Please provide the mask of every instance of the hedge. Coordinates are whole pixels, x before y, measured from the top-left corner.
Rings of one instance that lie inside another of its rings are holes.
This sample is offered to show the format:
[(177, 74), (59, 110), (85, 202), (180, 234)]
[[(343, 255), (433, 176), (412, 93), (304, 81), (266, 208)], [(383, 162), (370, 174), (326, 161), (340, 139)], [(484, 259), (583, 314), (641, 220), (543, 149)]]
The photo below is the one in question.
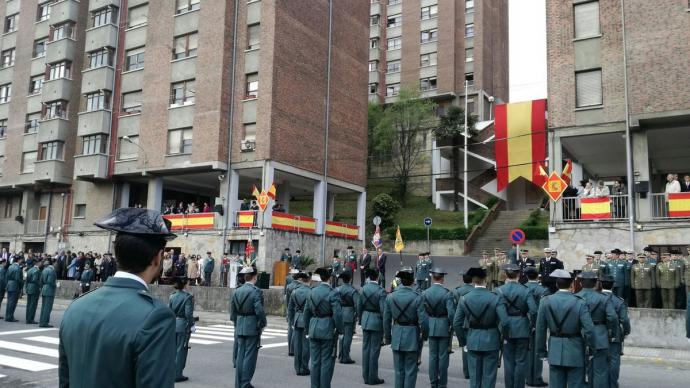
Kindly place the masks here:
[[(430, 231), (430, 240), (464, 240), (468, 235), (467, 230), (463, 227), (456, 227), (458, 228), (444, 229), (436, 229), (432, 228)], [(421, 241), (426, 240), (427, 236), (425, 227), (401, 227), (400, 229), (404, 241)], [(397, 227), (392, 227), (385, 230), (391, 242), (395, 240)]]
[(520, 229), (523, 229), (526, 235), (526, 240), (549, 240), (548, 231), (548, 226), (524, 226)]

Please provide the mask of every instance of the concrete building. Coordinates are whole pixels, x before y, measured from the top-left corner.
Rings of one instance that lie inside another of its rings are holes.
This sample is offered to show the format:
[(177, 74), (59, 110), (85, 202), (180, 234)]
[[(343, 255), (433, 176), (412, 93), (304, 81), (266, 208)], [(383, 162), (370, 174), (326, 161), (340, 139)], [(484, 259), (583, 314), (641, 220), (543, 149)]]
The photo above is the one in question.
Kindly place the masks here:
[[(92, 227), (94, 221), (116, 207), (139, 205), (162, 210), (182, 202), (212, 209), (210, 225), (196, 230), (186, 216), (176, 222), (182, 236), (171, 245), (189, 252), (241, 252), (252, 231), (240, 228), (236, 217), (244, 198), (251, 198), (252, 186), (266, 189), (275, 182), (280, 203), (289, 215), (291, 197), (313, 197), (312, 210), (299, 215), (313, 223), (313, 232), (296, 234), (312, 256), (319, 256), (320, 235), (326, 233), (337, 193), (358, 195), (358, 217), (355, 238), (363, 238), (366, 173), (366, 85), (368, 4), (357, 1), (316, 0), (291, 2), (264, 0), (237, 1), (185, 0), (7, 0), (0, 3), (0, 16), (5, 23), (0, 45), (3, 57), (0, 73), (0, 243), (11, 249), (57, 250), (108, 250), (111, 236)], [(258, 245), (260, 258), (269, 260), (285, 247), (276, 247), (271, 205), (255, 224), (262, 228), (251, 237)], [(329, 236), (329, 249), (351, 243)], [(283, 225), (281, 233), (291, 233), (295, 227)], [(261, 261), (262, 269), (271, 263)]]
[[(550, 241), (572, 267), (580, 266), (585, 254), (597, 249), (630, 248), (638, 251), (648, 245), (664, 250), (690, 244), (688, 218), (675, 217), (669, 211), (669, 197), (665, 194), (667, 174), (678, 174), (681, 181), (690, 171), (690, 80), (687, 73), (690, 63), (690, 10), (687, 0), (661, 0), (652, 2), (641, 0), (602, 0), (588, 1), (547, 2), (547, 37), (550, 158), (556, 171), (561, 171), (563, 159), (572, 159), (575, 163), (573, 182), (581, 180), (602, 181), (610, 188), (610, 216), (597, 221), (582, 220), (581, 199), (572, 198), (559, 201), (553, 214)], [(626, 143), (629, 139), (632, 153), (633, 206), (629, 208), (626, 195), (614, 194), (613, 181), (621, 179), (626, 182)], [(627, 139), (626, 128), (628, 124), (631, 137)], [(634, 224), (631, 232), (629, 226), (630, 216)], [(624, 7), (624, 21), (621, 3)]]

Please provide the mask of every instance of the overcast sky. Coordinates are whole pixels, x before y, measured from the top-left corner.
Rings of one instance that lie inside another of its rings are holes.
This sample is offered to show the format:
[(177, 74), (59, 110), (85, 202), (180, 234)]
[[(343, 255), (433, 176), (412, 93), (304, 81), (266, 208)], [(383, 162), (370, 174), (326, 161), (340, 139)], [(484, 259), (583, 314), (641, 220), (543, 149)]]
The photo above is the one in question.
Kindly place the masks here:
[(546, 66), (545, 0), (509, 0), (509, 33), (510, 45), (509, 49), (510, 61), (509, 77), (510, 81), (510, 102), (517, 102), (543, 98), (547, 97)]

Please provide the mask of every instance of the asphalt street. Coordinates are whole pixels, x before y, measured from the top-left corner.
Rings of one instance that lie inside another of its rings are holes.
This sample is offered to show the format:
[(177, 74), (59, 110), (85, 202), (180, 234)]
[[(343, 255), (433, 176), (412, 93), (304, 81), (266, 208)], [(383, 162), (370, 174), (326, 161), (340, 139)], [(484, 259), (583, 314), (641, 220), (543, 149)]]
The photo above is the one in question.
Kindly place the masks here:
[[(474, 258), (466, 256), (431, 256), (435, 267), (439, 266), (449, 273), (446, 278), (446, 286), (451, 289), (456, 287), (462, 285), (462, 280), (458, 273), (478, 264), (478, 258)], [(401, 255), (394, 253), (387, 253), (386, 270), (386, 287), (388, 288), (397, 271), (401, 266)], [(414, 270), (417, 260), (417, 255), (402, 254), (402, 266), (411, 266)], [(358, 271), (353, 280), (353, 285), (358, 286), (360, 282), (360, 275)]]

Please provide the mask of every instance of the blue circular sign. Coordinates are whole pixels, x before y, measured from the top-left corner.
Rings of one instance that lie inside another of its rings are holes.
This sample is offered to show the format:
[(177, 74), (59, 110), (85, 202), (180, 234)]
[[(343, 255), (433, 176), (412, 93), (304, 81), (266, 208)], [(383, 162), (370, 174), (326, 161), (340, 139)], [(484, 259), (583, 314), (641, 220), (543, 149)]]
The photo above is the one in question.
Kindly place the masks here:
[(520, 229), (515, 229), (511, 231), (509, 236), (511, 241), (516, 244), (522, 244), (525, 240), (526, 236), (524, 231)]
[(432, 224), (432, 219), (430, 217), (426, 217), (424, 220), (424, 224), (427, 226), (431, 226)]

